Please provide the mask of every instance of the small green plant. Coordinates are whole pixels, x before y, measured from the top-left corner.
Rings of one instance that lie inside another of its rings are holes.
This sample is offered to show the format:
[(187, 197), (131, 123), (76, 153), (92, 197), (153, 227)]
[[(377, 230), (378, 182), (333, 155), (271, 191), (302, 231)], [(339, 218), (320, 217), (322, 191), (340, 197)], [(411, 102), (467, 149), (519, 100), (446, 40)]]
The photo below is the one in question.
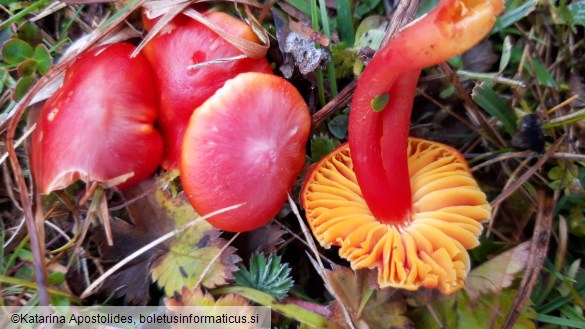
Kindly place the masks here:
[(279, 299), (286, 297), (289, 290), (292, 286), (294, 282), (290, 274), (291, 269), (287, 263), (281, 263), (281, 257), (275, 254), (271, 254), (266, 258), (261, 254), (254, 254), (250, 260), (249, 271), (242, 266), (239, 271), (234, 274), (237, 284), (241, 286), (253, 288), (262, 291)]
[[(9, 39), (3, 43), (1, 48), (2, 62), (0, 62), (0, 93), (3, 89), (5, 85), (14, 89), (13, 97), (16, 102), (23, 97), (38, 77), (47, 73), (51, 67), (53, 59), (49, 50), (40, 40), (40, 33), (37, 27), (28, 22), (19, 27), (18, 31)], [(13, 72), (11, 77), (8, 72)]]

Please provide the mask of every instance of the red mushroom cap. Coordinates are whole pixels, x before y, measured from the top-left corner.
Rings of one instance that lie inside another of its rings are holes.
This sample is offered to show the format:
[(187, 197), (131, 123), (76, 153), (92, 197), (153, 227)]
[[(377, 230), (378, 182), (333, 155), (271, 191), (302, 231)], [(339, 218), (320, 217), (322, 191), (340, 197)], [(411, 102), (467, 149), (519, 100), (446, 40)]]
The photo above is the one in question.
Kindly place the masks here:
[(136, 183), (152, 174), (161, 162), (163, 149), (162, 138), (153, 125), (158, 113), (158, 98), (153, 73), (145, 57), (141, 55), (131, 59), (130, 55), (136, 47), (125, 43), (118, 43), (98, 47), (78, 57), (66, 73), (63, 85), (44, 105), (33, 136), (32, 147), (32, 165), (34, 177), (39, 190), (45, 194), (55, 190), (64, 188), (77, 180), (105, 182), (132, 172), (133, 176), (116, 187), (124, 188)]
[[(165, 153), (162, 166), (169, 170), (178, 168), (183, 137), (190, 117), (194, 110), (212, 95), (228, 80), (243, 72), (255, 72), (272, 73), (269, 63), (265, 58), (255, 59), (248, 58), (192, 69), (187, 68), (192, 65), (218, 59), (228, 58), (242, 55), (241, 51), (204, 25), (192, 19), (179, 15), (161, 31), (159, 35), (146, 45), (144, 52), (155, 71), (160, 89), (161, 101), (161, 114), (159, 120), (160, 127), (165, 143)], [(259, 41), (250, 28), (243, 22), (227, 14), (219, 12), (205, 13), (206, 18), (227, 32), (254, 42)]]
[(223, 213), (208, 220), (211, 224), (226, 231), (243, 232), (262, 226), (278, 213), (305, 162), (305, 148), (310, 128), (310, 117), (307, 105), (294, 86), (280, 77), (258, 73), (244, 73), (229, 81), (193, 113), (184, 138), (181, 166), (181, 179), (185, 192), (197, 212), (203, 215), (222, 208), (245, 202), (243, 206), (234, 211)]

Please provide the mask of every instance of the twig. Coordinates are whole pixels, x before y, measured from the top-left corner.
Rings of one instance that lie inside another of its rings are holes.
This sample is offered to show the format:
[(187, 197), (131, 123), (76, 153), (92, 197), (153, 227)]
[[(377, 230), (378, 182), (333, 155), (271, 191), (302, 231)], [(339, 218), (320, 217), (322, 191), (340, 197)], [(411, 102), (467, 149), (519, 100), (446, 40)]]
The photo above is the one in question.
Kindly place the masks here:
[(326, 119), (334, 113), (338, 111), (346, 106), (350, 103), (355, 89), (357, 85), (357, 80), (354, 80), (346, 86), (343, 90), (312, 116), (312, 128), (313, 130), (320, 126)]
[(25, 224), (25, 220), (24, 217), (23, 217), (18, 226), (12, 235), (3, 245), (3, 249), (7, 249), (7, 248), (18, 235), (18, 234), (24, 225)]
[[(305, 246), (310, 248), (309, 243), (304, 240), (297, 234), (291, 230), (279, 221), (278, 220), (274, 220), (275, 223), (288, 233), (292, 235), (294, 239), (298, 240), (300, 242), (305, 245)], [(331, 265), (336, 263), (332, 261), (332, 260), (325, 256), (320, 253), (319, 254), (320, 258), (324, 260), (330, 264)]]
[[(493, 127), (486, 119), (481, 112), (477, 104), (473, 100), (469, 94), (464, 88), (459, 78), (449, 65), (446, 63), (442, 63), (440, 66), (441, 71), (445, 74), (447, 78), (455, 88), (458, 94), (463, 100), (465, 107), (473, 117), (477, 119), (483, 130), (501, 146), (507, 145), (505, 142), (499, 134)], [(495, 141), (491, 140), (489, 141), (493, 143)]]
[(560, 145), (564, 139), (562, 137), (557, 140), (553, 146), (551, 146), (544, 156), (532, 167), (525, 172), (519, 179), (512, 184), (490, 203), (493, 209), (506, 199), (520, 187), (537, 171), (542, 167)]
[[(324, 282), (328, 287), (333, 287), (329, 281), (327, 276), (325, 273), (325, 269), (322, 263), (315, 243), (311, 234), (305, 224), (300, 214), (296, 205), (289, 194), (288, 199), (290, 205), (293, 212), (297, 218), (302, 231), (309, 246), (315, 258), (310, 257), (307, 251), (307, 256), (320, 276)], [(347, 307), (339, 296), (336, 296), (334, 289), (328, 289), (333, 296), (338, 300), (347, 323), (351, 329), (356, 329), (355, 325), (354, 325), (350, 315)]]
[(235, 61), (248, 58), (246, 55), (237, 55), (239, 56), (235, 56), (226, 58), (215, 59), (213, 60), (191, 65), (186, 68), (189, 70), (191, 70), (209, 66), (223, 63)]
[[(511, 174), (510, 174), (508, 179), (502, 189), (503, 191), (507, 191), (510, 187), (516, 180), (521, 171), (523, 171), (526, 166), (530, 160), (526, 159), (521, 162)], [(501, 202), (493, 206), (490, 219), (488, 225), (486, 236), (489, 237), (493, 227), (494, 223), (494, 219), (500, 208)]]
[(551, 114), (569, 104), (576, 100), (581, 96), (577, 94), (576, 94), (557, 105), (547, 111), (548, 114)]
[[(36, 123), (34, 123), (16, 142), (14, 145), (15, 148), (20, 147), (24, 142), (36, 128)], [(4, 163), (9, 156), (9, 154), (7, 151), (6, 153), (1, 156), (3, 157), (0, 157), (0, 164)]]
[(396, 9), (393, 14), (392, 18), (389, 23), (385, 36), (380, 46), (383, 47), (397, 35), (400, 30), (410, 22), (411, 22), (415, 15), (418, 7), (419, 2), (418, 0), (412, 1), (403, 1), (405, 0), (399, 2)]
[(167, 233), (160, 237), (137, 250), (116, 264), (105, 272), (90, 285), (87, 287), (81, 295), (82, 299), (87, 297), (93, 293), (96, 288), (104, 282), (107, 278), (137, 257), (143, 254), (159, 244), (169, 239), (191, 227), (207, 219), (219, 214), (236, 209), (242, 206), (244, 203), (241, 204), (230, 206), (210, 213), (204, 216), (198, 218), (182, 226)]
[(538, 203), (541, 207), (537, 216), (533, 236), (531, 240), (529, 256), (529, 262), (527, 266), (511, 310), (506, 319), (503, 328), (506, 329), (512, 328), (527, 303), (540, 275), (546, 257), (550, 237), (553, 213), (555, 205), (555, 201), (553, 197), (540, 191), (538, 199)]

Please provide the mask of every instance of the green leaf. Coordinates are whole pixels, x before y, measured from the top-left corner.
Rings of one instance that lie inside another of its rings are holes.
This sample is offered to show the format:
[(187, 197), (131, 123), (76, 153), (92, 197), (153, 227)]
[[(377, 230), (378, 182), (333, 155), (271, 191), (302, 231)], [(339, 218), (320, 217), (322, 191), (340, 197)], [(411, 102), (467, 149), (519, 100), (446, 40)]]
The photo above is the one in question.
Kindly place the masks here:
[(19, 76), (23, 77), (28, 76), (32, 76), (36, 71), (38, 66), (36, 61), (33, 59), (29, 59), (24, 61), (19, 64), (17, 69)]
[(2, 55), (5, 62), (11, 65), (17, 65), (22, 62), (33, 57), (33, 48), (29, 44), (22, 40), (16, 39), (10, 39), (3, 44), (2, 51)]
[(5, 81), (7, 80), (8, 75), (8, 71), (4, 68), (0, 68), (0, 92), (1, 94), (4, 88)]
[(572, 23), (576, 25), (578, 25), (585, 26), (585, 1), (573, 1), (572, 3), (567, 6), (568, 12), (571, 14), (572, 18)]
[(530, 242), (525, 242), (517, 246), (496, 256), (490, 260), (482, 264), (470, 272), (466, 281), (465, 290), (468, 294), (472, 302), (476, 301), (480, 296), (489, 293), (499, 293), (502, 289), (510, 286), (515, 278), (515, 275), (524, 269), (528, 260), (529, 252)]
[[(387, 18), (383, 16), (368, 16), (360, 24), (356, 32), (355, 49), (361, 49), (365, 47), (368, 47), (374, 50), (378, 50), (384, 38), (386, 29), (388, 22)], [(363, 63), (356, 59), (353, 70), (355, 75), (359, 75), (362, 71), (364, 67)]]
[(384, 93), (374, 97), (371, 102), (371, 106), (374, 112), (379, 112), (383, 110), (387, 105), (390, 99), (390, 94)]
[(244, 297), (260, 305), (271, 307), (272, 310), (280, 313), (287, 317), (301, 322), (301, 328), (306, 328), (305, 324), (309, 325), (313, 328), (334, 329), (338, 329), (345, 328), (345, 326), (341, 326), (322, 315), (313, 311), (292, 303), (282, 303), (272, 296), (263, 292), (248, 287), (232, 286), (226, 286), (212, 291), (213, 295), (224, 294), (236, 294)]
[(15, 101), (19, 101), (28, 91), (33, 82), (33, 77), (31, 76), (25, 76), (18, 80), (18, 81), (15, 87), (14, 94), (14, 99)]
[(378, 50), (383, 39), (385, 35), (385, 31), (388, 24), (388, 20), (383, 16), (369, 16), (364, 19), (360, 24), (356, 32), (355, 39), (355, 48), (360, 49), (367, 46), (375, 50)]
[(65, 273), (61, 272), (51, 272), (48, 279), (49, 284), (55, 285), (59, 285), (63, 283), (65, 280)]
[(302, 0), (286, 0), (286, 2), (302, 12), (306, 15), (310, 17), (311, 15), (311, 6), (309, 2), (310, 1)]
[(355, 37), (353, 20), (352, 13), (352, 0), (336, 0), (337, 8), (337, 24), (341, 41), (345, 43), (349, 46), (353, 44)]
[(125, 15), (128, 15), (128, 12), (134, 9), (138, 3), (139, 2), (143, 0), (130, 0), (132, 1), (126, 1), (121, 3), (126, 5), (125, 6), (119, 9), (110, 17), (101, 24), (98, 28), (101, 32), (105, 30), (112, 24)]
[(512, 50), (512, 45), (510, 36), (506, 36), (504, 39), (503, 44), (502, 55), (500, 61), (498, 73), (502, 73), (508, 65), (510, 61)]
[(336, 116), (328, 123), (328, 127), (330, 131), (336, 138), (341, 139), (345, 139), (348, 131), (348, 127), (349, 119), (348, 115), (344, 114), (340, 114)]
[(333, 139), (325, 135), (321, 135), (317, 136), (313, 136), (311, 143), (311, 162), (318, 162), (321, 158), (329, 153), (335, 149), (340, 144), (337, 139)]
[(570, 319), (553, 316), (548, 315), (538, 314), (535, 319), (540, 322), (545, 323), (556, 325), (560, 327), (564, 327), (577, 328), (585, 329), (585, 323), (581, 321), (573, 320)]
[[(479, 301), (475, 303), (471, 302), (464, 292), (461, 291), (454, 295), (439, 300), (431, 304), (430, 307), (419, 307), (410, 314), (410, 318), (414, 321), (416, 328), (435, 329), (439, 329), (437, 321), (442, 324), (443, 328), (463, 329), (476, 328), (486, 328), (486, 324), (491, 324), (491, 328), (502, 328), (505, 320), (512, 307), (517, 291), (510, 289), (506, 289), (499, 293), (482, 296)], [(533, 309), (526, 307), (521, 311), (520, 316), (512, 328), (519, 329), (531, 329), (535, 328), (533, 321), (536, 315)], [(433, 314), (429, 309), (433, 310)]]
[(514, 24), (522, 19), (527, 16), (535, 10), (538, 0), (527, 0), (521, 6), (507, 8), (507, 9), (502, 15), (498, 17), (496, 23), (494, 27), (493, 32), (498, 32)]
[(19, 27), (15, 37), (16, 38), (24, 41), (31, 45), (39, 44), (42, 40), (42, 36), (40, 30), (37, 26), (30, 22), (26, 22)]
[[(506, 317), (512, 308), (517, 292), (512, 289), (507, 289), (497, 294), (492, 294), (488, 296), (483, 296), (478, 303), (471, 303), (462, 292), (458, 294), (457, 311), (459, 319), (459, 323), (458, 328), (464, 329), (469, 328), (484, 328), (486, 323), (493, 323), (493, 328), (502, 328)], [(536, 328), (532, 320), (535, 316), (534, 310), (529, 307), (526, 307), (521, 311), (520, 316), (512, 328), (519, 329), (529, 329)]]
[(285, 297), (292, 286), (294, 282), (290, 275), (291, 269), (287, 263), (281, 264), (281, 257), (275, 254), (271, 254), (266, 258), (261, 254), (256, 254), (251, 257), (250, 261), (249, 270), (242, 267), (234, 275), (237, 285), (256, 289), (275, 297), (281, 299)]
[[(418, 307), (408, 314), (409, 318), (415, 323), (414, 328), (435, 329), (441, 329), (445, 328), (454, 329), (458, 329), (458, 314), (454, 311), (457, 306), (457, 295), (451, 295), (430, 305), (434, 313), (431, 313), (427, 307)], [(442, 326), (440, 328), (436, 321), (439, 321)], [(436, 320), (434, 314), (436, 314), (437, 318)]]
[[(545, 66), (542, 63), (542, 62), (535, 57), (532, 57), (532, 63), (533, 67), (536, 74), (536, 78), (539, 83), (544, 86), (551, 87), (556, 87), (558, 86), (556, 82)], [(533, 72), (529, 62), (525, 60), (525, 69), (529, 72)]]
[(47, 73), (50, 69), (53, 60), (51, 56), (49, 51), (45, 45), (41, 44), (39, 44), (35, 49), (35, 54), (34, 56), (36, 61), (38, 65), (39, 72), (43, 75)]
[(516, 118), (513, 112), (508, 107), (505, 101), (501, 99), (499, 95), (492, 90), (491, 88), (484, 84), (478, 84), (473, 90), (472, 97), (476, 103), (491, 115), (495, 117), (501, 122), (508, 133), (512, 135), (516, 129)]
[(541, 127), (544, 129), (551, 129), (553, 128), (571, 124), (585, 119), (585, 109), (581, 109), (581, 110), (576, 111), (563, 116), (552, 119)]
[(416, 17), (419, 17), (431, 11), (440, 1), (441, 0), (421, 0), (417, 9)]
[[(152, 277), (165, 292), (166, 296), (172, 296), (176, 292), (181, 292), (184, 285), (189, 289), (193, 289), (203, 274), (201, 285), (205, 287), (210, 288), (227, 283), (232, 278), (232, 274), (237, 268), (234, 264), (241, 259), (234, 253), (236, 248), (228, 247), (222, 251), (227, 242), (219, 237), (221, 232), (206, 221), (202, 221), (178, 235), (169, 247), (169, 251), (155, 262), (151, 270)], [(167, 193), (159, 189), (156, 193), (156, 199), (168, 213), (175, 223), (175, 227), (180, 227), (198, 217), (184, 195), (180, 194), (174, 198)], [(213, 259), (221, 253), (220, 257), (210, 265)]]
[(369, 13), (379, 5), (380, 5), (382, 1), (380, 0), (362, 0), (364, 1), (359, 1), (359, 2), (355, 10), (355, 17), (359, 19), (363, 17), (365, 15)]

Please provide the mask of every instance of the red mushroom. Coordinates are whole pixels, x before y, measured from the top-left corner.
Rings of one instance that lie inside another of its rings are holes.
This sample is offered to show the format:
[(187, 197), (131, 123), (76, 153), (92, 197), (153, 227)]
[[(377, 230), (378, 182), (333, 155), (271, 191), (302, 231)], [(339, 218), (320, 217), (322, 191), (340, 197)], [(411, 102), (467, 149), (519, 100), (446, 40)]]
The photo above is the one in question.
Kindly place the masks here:
[(81, 55), (67, 70), (63, 85), (45, 104), (38, 119), (37, 126), (32, 138), (32, 165), (35, 181), (40, 191), (45, 194), (64, 188), (77, 180), (106, 182), (128, 174), (133, 175), (117, 187), (124, 188), (136, 183), (152, 174), (161, 163), (163, 147), (162, 138), (153, 125), (158, 113), (158, 98), (153, 73), (149, 64), (144, 56), (129, 58), (136, 47), (125, 43), (116, 43), (98, 47)]
[(244, 73), (229, 81), (193, 113), (185, 135), (180, 172), (183, 186), (188, 198), (199, 214), (205, 214), (229, 206), (246, 202), (236, 211), (223, 213), (208, 220), (212, 225), (224, 230), (238, 232), (248, 231), (264, 225), (279, 212), (305, 161), (305, 148), (310, 128), (310, 118), (308, 108), (299, 92), (288, 81), (276, 76), (258, 73)]
[(422, 68), (439, 63), (473, 46), (490, 31), (498, 14), (503, 10), (503, 0), (478, 1), (470, 0), (442, 0), (429, 15), (405, 29), (373, 57), (361, 76), (352, 101), (349, 128), (349, 143), (342, 146), (319, 162), (306, 180), (301, 195), (307, 218), (314, 234), (323, 246), (340, 245), (340, 254), (351, 262), (352, 269), (377, 268), (379, 285), (414, 290), (421, 286), (438, 288), (443, 294), (450, 294), (461, 288), (469, 267), (469, 259), (466, 250), (475, 247), (482, 228), (480, 223), (490, 216), (490, 208), (485, 195), (474, 180), (464, 159), (455, 149), (441, 144), (408, 137), (410, 118), (418, 77)]
[[(160, 90), (161, 104), (161, 114), (159, 120), (160, 127), (165, 143), (165, 153), (163, 161), (163, 167), (170, 170), (178, 168), (183, 137), (190, 117), (194, 110), (212, 95), (228, 80), (243, 72), (255, 72), (272, 73), (270, 66), (265, 58), (254, 59), (250, 58), (241, 59), (194, 69), (187, 69), (192, 65), (219, 59), (229, 58), (242, 55), (241, 51), (204, 25), (180, 14), (172, 21), (150, 42), (144, 47), (144, 52), (155, 71)], [(203, 14), (207, 19), (227, 32), (253, 42), (259, 41), (251, 29), (243, 22), (225, 13), (217, 12)]]

